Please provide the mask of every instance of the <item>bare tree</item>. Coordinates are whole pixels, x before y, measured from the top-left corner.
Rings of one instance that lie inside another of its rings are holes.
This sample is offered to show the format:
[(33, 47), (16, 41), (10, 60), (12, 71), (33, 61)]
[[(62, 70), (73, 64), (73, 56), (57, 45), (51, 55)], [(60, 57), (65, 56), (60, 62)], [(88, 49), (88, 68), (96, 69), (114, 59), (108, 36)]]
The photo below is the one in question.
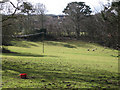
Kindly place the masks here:
[(42, 3), (37, 3), (35, 6), (35, 12), (38, 17), (38, 18), (41, 23), (41, 28), (44, 28), (44, 21), (45, 17), (46, 9), (45, 5), (41, 4)]

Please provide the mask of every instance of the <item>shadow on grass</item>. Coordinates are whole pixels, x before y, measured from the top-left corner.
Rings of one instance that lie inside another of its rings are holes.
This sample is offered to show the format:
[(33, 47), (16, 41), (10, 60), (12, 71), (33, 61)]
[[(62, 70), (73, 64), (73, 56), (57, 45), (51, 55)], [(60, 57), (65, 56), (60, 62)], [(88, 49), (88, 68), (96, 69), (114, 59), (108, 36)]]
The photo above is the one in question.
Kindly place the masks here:
[(45, 42), (49, 45), (51, 45), (58, 46), (56, 45), (65, 47), (70, 48), (76, 48), (76, 46), (72, 45), (73, 44), (59, 42), (60, 43), (56, 42)]
[[(95, 72), (93, 70), (93, 72), (88, 70), (81, 72), (83, 73), (77, 72), (63, 72), (59, 70), (60, 71), (56, 70), (53, 70), (53, 71), (48, 68), (50, 66), (43, 66), (46, 67), (44, 70), (37, 67), (41, 67), (39, 65), (35, 63), (31, 64), (30, 62), (25, 64), (24, 66), (23, 63), (18, 64), (20, 65), (12, 66), (16, 64), (15, 62), (7, 61), (9, 62), (4, 62), (3, 65), (3, 70), (12, 70), (20, 73), (24, 71), (25, 72), (28, 74), (28, 79), (32, 79), (37, 81), (40, 82), (42, 78), (43, 79), (45, 83), (46, 82), (53, 83), (53, 82), (59, 84), (63, 84), (67, 86), (70, 85), (72, 86), (77, 85), (81, 83), (86, 83), (86, 85), (88, 84), (94, 87), (98, 87), (100, 88), (105, 87), (109, 88), (107, 87), (117, 87), (119, 86), (118, 82), (119, 78), (117, 75), (117, 73), (112, 73), (108, 71), (103, 70), (99, 70)], [(30, 65), (28, 64), (36, 66), (33, 68), (25, 68), (27, 64), (28, 65)], [(13, 73), (8, 73), (10, 72), (6, 73), (6, 75), (8, 75), (12, 77), (14, 77), (16, 76), (11, 74)]]
[(68, 43), (72, 43), (74, 45), (78, 47), (87, 48), (93, 48), (93, 46), (91, 46), (91, 44), (87, 42), (82, 42), (75, 41), (71, 42)]
[(76, 48), (76, 47), (69, 44), (65, 44), (64, 47), (71, 48)]
[(19, 42), (15, 43), (17, 42), (12, 42), (12, 45), (15, 46), (19, 47), (30, 48), (31, 46), (38, 47), (38, 45), (34, 44), (35, 43), (25, 42)]
[(82, 43), (78, 42), (80, 43), (76, 42), (54, 42), (50, 41), (45, 43), (49, 44), (47, 45), (51, 45), (58, 46), (56, 45), (65, 47), (70, 48), (75, 48), (79, 47), (88, 48), (93, 48), (93, 46), (92, 46), (86, 42), (87, 43), (80, 42)]
[(32, 57), (56, 57), (58, 56), (48, 55), (41, 55), (37, 54), (25, 53), (21, 53), (13, 52), (11, 53), (4, 53), (4, 55), (11, 56), (19, 56)]
[[(109, 79), (109, 77), (104, 78), (106, 77), (99, 77), (98, 75), (94, 76), (94, 74), (89, 75), (83, 74), (75, 74), (63, 73), (53, 72), (39, 71), (39, 72), (31, 70), (26, 70), (28, 71), (24, 71), (28, 74), (28, 79), (35, 80), (38, 82), (45, 82), (49, 83), (48, 86), (52, 86), (55, 85), (55, 84), (59, 86), (59, 85), (63, 85), (67, 87), (68, 86), (70, 86), (74, 88), (74, 85), (80, 85), (78, 84), (82, 85), (83, 82), (85, 84), (86, 82), (86, 86), (88, 85), (89, 87), (100, 88), (106, 88), (104, 87), (109, 88), (107, 87), (112, 88), (114, 88), (112, 87), (117, 88), (119, 86), (118, 81), (116, 78), (112, 78), (112, 75)], [(21, 72), (20, 70), (19, 72)], [(102, 74), (101, 72), (100, 74)], [(45, 86), (47, 86), (46, 84)]]
[[(34, 75), (38, 74), (43, 76), (45, 80), (46, 79), (50, 81), (54, 81), (58, 80), (62, 81), (66, 81), (71, 82), (69, 81), (79, 82), (83, 82), (94, 83), (102, 85), (102, 86), (107, 85), (113, 85), (118, 86), (118, 82), (119, 78), (115, 76), (110, 76), (111, 73), (109, 72), (104, 71), (108, 74), (107, 75), (104, 73), (100, 73), (97, 75), (98, 74), (93, 74), (89, 72), (84, 74), (77, 73), (79, 74), (71, 73), (66, 73), (56, 72), (58, 71), (54, 72), (50, 71), (49, 72), (45, 71), (41, 72), (42, 71), (38, 72), (34, 72), (34, 70), (32, 73), (36, 74)], [(39, 79), (39, 76), (36, 76), (36, 79)]]

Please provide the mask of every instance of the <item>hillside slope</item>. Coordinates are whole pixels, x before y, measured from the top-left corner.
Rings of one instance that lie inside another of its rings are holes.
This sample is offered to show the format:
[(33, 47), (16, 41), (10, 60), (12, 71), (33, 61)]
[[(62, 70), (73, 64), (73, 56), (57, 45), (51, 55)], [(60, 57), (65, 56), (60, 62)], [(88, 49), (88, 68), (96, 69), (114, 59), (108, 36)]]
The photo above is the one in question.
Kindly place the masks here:
[[(13, 41), (15, 42), (11, 42), (15, 45), (6, 47), (13, 52), (15, 53), (3, 53), (2, 58), (2, 69), (3, 85), (2, 83), (3, 88), (94, 88), (92, 87), (99, 88), (117, 88), (118, 86), (118, 51), (103, 47), (99, 45), (95, 44), (77, 41), (60, 42), (50, 41), (45, 41), (45, 52), (43, 55), (42, 50), (42, 42), (38, 42), (20, 41)], [(20, 79), (19, 74), (24, 72), (28, 74), (27, 75), (28, 79)]]

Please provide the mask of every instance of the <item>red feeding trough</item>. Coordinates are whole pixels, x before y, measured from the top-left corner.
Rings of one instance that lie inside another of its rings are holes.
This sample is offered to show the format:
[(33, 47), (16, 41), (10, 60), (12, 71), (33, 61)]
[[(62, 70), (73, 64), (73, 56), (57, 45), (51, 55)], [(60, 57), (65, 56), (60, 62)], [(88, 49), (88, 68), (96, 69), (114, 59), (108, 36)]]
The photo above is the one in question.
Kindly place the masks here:
[(26, 79), (27, 78), (27, 74), (25, 73), (21, 73), (20, 76), (21, 79)]

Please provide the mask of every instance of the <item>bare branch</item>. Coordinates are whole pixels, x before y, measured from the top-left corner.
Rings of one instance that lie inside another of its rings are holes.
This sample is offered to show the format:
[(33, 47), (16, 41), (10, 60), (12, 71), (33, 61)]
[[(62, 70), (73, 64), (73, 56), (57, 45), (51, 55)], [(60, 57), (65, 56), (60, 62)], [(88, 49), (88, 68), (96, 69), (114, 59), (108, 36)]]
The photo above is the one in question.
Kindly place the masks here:
[(10, 3), (15, 9), (13, 13), (8, 17), (4, 19), (1, 21), (0, 22), (3, 22), (11, 18), (13, 18), (13, 17), (15, 14), (17, 10), (19, 10), (18, 4), (21, 2), (18, 2), (17, 4), (17, 8), (11, 1)]
[(10, 2), (14, 8), (16, 8), (14, 4), (11, 2)]

